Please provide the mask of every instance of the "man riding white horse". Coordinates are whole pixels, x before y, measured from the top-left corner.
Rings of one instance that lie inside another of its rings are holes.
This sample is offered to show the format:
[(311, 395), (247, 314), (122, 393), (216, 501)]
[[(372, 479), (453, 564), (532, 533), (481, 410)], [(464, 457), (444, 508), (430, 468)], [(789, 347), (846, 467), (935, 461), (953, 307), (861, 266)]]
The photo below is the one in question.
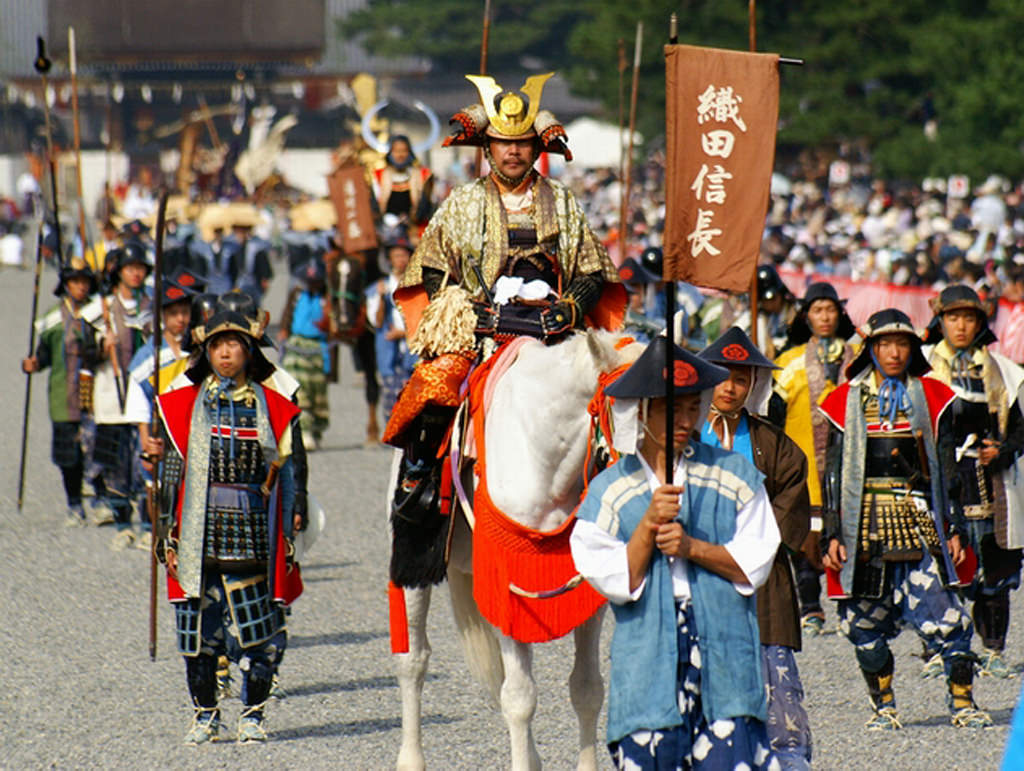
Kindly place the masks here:
[[(406, 319), (411, 349), (424, 357), (397, 401), (382, 441), (405, 450), (391, 512), (396, 537), (390, 578), (398, 586), (426, 586), (444, 577), (442, 523), (437, 521), (440, 475), (437, 455), (461, 396), (462, 385), (479, 351), (492, 352), (493, 340), (500, 343), (525, 335), (550, 343), (559, 342), (574, 330), (592, 326), (616, 330), (623, 319), (626, 295), (606, 251), (587, 225), (581, 208), (568, 188), (542, 176), (532, 167), (541, 152), (560, 153), (570, 160), (564, 129), (550, 112), (538, 110), (546, 75), (530, 76), (519, 93), (504, 91), (488, 76), (467, 76), (479, 90), (481, 101), (453, 115), (454, 132), (443, 144), (482, 147), (491, 169), (487, 176), (458, 187), (439, 208), (424, 233), (395, 297)], [(437, 536), (401, 545), (409, 528), (431, 531)]]

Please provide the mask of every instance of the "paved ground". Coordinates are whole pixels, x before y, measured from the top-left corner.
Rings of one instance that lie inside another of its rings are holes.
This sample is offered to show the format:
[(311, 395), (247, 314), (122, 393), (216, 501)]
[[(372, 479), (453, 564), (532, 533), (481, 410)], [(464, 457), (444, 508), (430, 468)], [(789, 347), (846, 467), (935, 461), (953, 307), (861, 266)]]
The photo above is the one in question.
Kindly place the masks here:
[[(328, 508), (328, 529), (303, 566), (307, 592), (295, 607), (282, 677), (289, 697), (270, 706), (268, 721), (273, 740), (264, 746), (238, 746), (227, 742), (195, 749), (180, 744), (190, 718), (182, 661), (173, 651), (171, 614), (165, 601), (159, 603), (159, 647), (155, 663), (147, 657), (148, 555), (141, 551), (111, 552), (111, 528), (66, 529), (58, 470), (50, 463), (44, 377), (34, 377), (26, 501), (19, 515), (15, 498), (24, 380), (16, 364), (25, 351), (32, 282), (30, 272), (0, 271), (0, 324), (8, 332), (0, 361), (0, 393), (5, 394), (0, 429), (9, 450), (0, 466), (0, 743), (0, 767), (11, 768), (227, 768), (386, 768), (393, 764), (399, 742), (399, 698), (388, 655), (386, 592), (387, 545), (381, 512), (389, 453), (361, 445), (365, 412), (347, 353), (344, 358), (343, 384), (331, 388), (332, 424), (323, 451), (312, 456), (310, 488)], [(941, 682), (918, 679), (917, 643), (908, 632), (896, 642), (897, 695), (906, 729), (894, 735), (867, 734), (861, 727), (867, 716), (865, 689), (847, 642), (833, 634), (811, 640), (799, 657), (814, 734), (816, 768), (992, 769), (997, 768), (1022, 680), (979, 682), (976, 695), (997, 721), (996, 728), (981, 732), (958, 731), (948, 726)], [(463, 672), (445, 587), (437, 591), (429, 629), (434, 651), (424, 696), (426, 752), (431, 768), (507, 768), (504, 724), (473, 681)], [(571, 653), (567, 640), (539, 647), (534, 660), (541, 692), (535, 727), (541, 756), (549, 768), (573, 767), (576, 729), (565, 686)], [(1008, 657), (1018, 665), (1024, 657), (1024, 603), (1016, 596)], [(277, 315), (285, 287), (278, 281), (268, 307)], [(45, 274), (41, 304), (49, 303), (54, 277)], [(240, 705), (233, 699), (224, 706), (232, 727)], [(613, 622), (605, 620), (605, 649)]]

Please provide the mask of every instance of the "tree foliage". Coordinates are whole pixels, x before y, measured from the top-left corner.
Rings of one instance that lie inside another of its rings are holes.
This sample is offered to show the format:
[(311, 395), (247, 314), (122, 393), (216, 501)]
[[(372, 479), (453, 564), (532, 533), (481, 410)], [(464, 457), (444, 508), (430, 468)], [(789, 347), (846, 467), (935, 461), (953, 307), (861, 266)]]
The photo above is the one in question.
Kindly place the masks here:
[[(812, 148), (836, 155), (856, 148), (869, 156), (878, 174), (910, 178), (933, 174), (967, 173), (976, 179), (990, 173), (1024, 176), (1024, 112), (1018, 105), (1024, 81), (1024, 0), (860, 0), (852, 4), (828, 0), (791, 0), (759, 4), (757, 20), (758, 49), (806, 60), (805, 66), (783, 68), (779, 136), (780, 147)], [(636, 22), (645, 22), (638, 105), (638, 128), (654, 142), (664, 129), (664, 72), (662, 51), (671, 11), (679, 13), (679, 42), (744, 50), (748, 47), (747, 3), (737, 0), (632, 0), (517, 2), (494, 0), (489, 69), (557, 69), (568, 77), (575, 93), (602, 101), (605, 119), (616, 120), (619, 108), (618, 42), (622, 40), (631, 66)], [(341, 33), (359, 39), (376, 55), (426, 55), (437, 67), (459, 73), (477, 70), (483, 5), (479, 0), (372, 0), (365, 10), (351, 14)], [(631, 72), (625, 73), (627, 103)], [(935, 130), (929, 138), (924, 129), (929, 122)]]

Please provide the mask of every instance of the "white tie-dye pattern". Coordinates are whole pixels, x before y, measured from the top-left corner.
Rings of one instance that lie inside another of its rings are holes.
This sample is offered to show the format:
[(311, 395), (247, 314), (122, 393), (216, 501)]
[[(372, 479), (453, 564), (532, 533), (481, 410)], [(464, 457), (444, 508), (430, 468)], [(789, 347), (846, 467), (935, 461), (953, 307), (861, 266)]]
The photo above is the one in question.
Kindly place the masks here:
[(695, 761), (702, 761), (706, 758), (712, 747), (712, 742), (706, 735), (701, 734), (693, 745), (692, 750), (692, 754)]
[(719, 720), (715, 720), (710, 726), (711, 733), (714, 733), (717, 738), (724, 739), (732, 734), (735, 729), (735, 722), (730, 719), (721, 719)]

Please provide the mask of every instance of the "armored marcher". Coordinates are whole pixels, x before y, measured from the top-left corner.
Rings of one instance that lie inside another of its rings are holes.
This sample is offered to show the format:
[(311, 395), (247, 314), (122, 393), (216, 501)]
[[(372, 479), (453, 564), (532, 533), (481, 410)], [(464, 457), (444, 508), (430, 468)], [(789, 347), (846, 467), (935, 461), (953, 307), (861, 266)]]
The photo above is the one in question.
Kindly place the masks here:
[[(273, 367), (258, 347), (265, 325), (237, 310), (221, 307), (193, 332), (199, 353), (186, 373), (192, 385), (164, 392), (159, 398), (162, 421), (171, 444), (185, 461), (176, 521), (162, 549), (168, 572), (168, 595), (175, 607), (177, 647), (185, 658), (187, 681), (195, 715), (185, 742), (197, 745), (218, 738), (221, 717), (217, 699), (217, 658), (223, 654), (238, 662), (242, 673), (242, 709), (237, 732), (238, 742), (265, 741), (264, 709), (287, 639), (284, 608), (301, 594), (302, 583), (293, 548), (295, 491), (292, 458), (292, 425), (300, 410), (288, 399), (262, 383), (272, 375)], [(151, 437), (145, 450), (151, 459), (162, 455), (163, 441)]]
[[(591, 481), (569, 541), (576, 569), (610, 602), (616, 621), (612, 643), (607, 729), (608, 747), (616, 766), (623, 769), (734, 768), (779, 769), (765, 734), (766, 694), (754, 591), (767, 579), (781, 539), (763, 482), (763, 475), (740, 454), (713, 447), (695, 438), (704, 420), (713, 387), (727, 378), (727, 371), (675, 346), (670, 352), (665, 337), (656, 337), (627, 371), (605, 389), (616, 400), (613, 442), (621, 458)], [(673, 434), (678, 453), (670, 464), (666, 457), (665, 372), (673, 372), (675, 408)]]
[(97, 524), (114, 523), (116, 531), (111, 547), (118, 551), (134, 544), (135, 536), (131, 528), (132, 501), (140, 493), (141, 469), (138, 463), (139, 439), (137, 425), (146, 421), (149, 413), (148, 406), (129, 374), (134, 354), (147, 343), (146, 325), (153, 308), (153, 301), (146, 292), (144, 283), (152, 269), (143, 246), (138, 241), (128, 241), (123, 247), (107, 253), (111, 291), (103, 300), (104, 326), (102, 344), (104, 360), (96, 369), (92, 414), (95, 425), (87, 471), (101, 504), (94, 519)]
[(901, 728), (893, 690), (894, 660), (888, 644), (904, 625), (912, 625), (928, 646), (942, 656), (949, 692), (947, 699), (953, 726), (975, 728), (993, 725), (989, 716), (973, 700), (974, 658), (970, 650), (972, 623), (956, 589), (960, 582), (953, 566), (964, 561), (964, 520), (948, 499), (947, 482), (954, 472), (951, 413), (948, 409), (956, 397), (949, 386), (924, 374), (930, 369), (908, 316), (894, 308), (873, 313), (862, 332), (864, 347), (845, 372), (849, 380), (827, 395), (820, 408), (833, 424), (826, 464), (822, 543), (830, 598), (836, 599), (841, 631), (854, 646), (874, 711), (866, 726), (875, 731)]
[(383, 165), (372, 172), (374, 200), (380, 215), (393, 214), (401, 218), (406, 225), (419, 231), (419, 227), (427, 223), (431, 214), (431, 198), (433, 187), (433, 176), (430, 169), (420, 164), (408, 137), (399, 133), (390, 138)]
[(317, 449), (329, 424), (330, 412), (328, 401), (328, 380), (332, 358), (328, 355), (326, 277), (322, 258), (313, 257), (298, 267), (294, 274), (298, 283), (290, 292), (282, 316), (279, 337), (284, 346), (282, 365), (295, 374), (299, 382), (298, 405), (302, 411), (300, 418), (304, 434), (311, 434)]
[(819, 282), (809, 286), (797, 309), (797, 313), (789, 328), (787, 350), (777, 358), (774, 391), (769, 404), (768, 417), (794, 440), (806, 456), (808, 465), (807, 484), (811, 508), (811, 533), (803, 553), (792, 555), (797, 577), (803, 632), (811, 637), (819, 634), (826, 618), (821, 604), (821, 561), (819, 550), (822, 499), (821, 486), (825, 465), (825, 454), (829, 431), (827, 419), (817, 408), (823, 398), (845, 379), (845, 369), (854, 358), (854, 348), (847, 342), (855, 333), (855, 327), (835, 289), (829, 283)]
[(975, 629), (982, 642), (981, 673), (1003, 678), (1012, 676), (1012, 671), (1002, 657), (1010, 618), (1010, 591), (1020, 586), (1022, 536), (1024, 516), (1008, 493), (1015, 480), (1007, 473), (1024, 447), (1024, 417), (1021, 412), (1020, 390), (1024, 379), (1024, 370), (1005, 357), (986, 348), (996, 340), (978, 295), (968, 286), (956, 285), (945, 288), (931, 303), (935, 313), (925, 340), (933, 377), (949, 385), (957, 396), (951, 408), (956, 470), (949, 483), (953, 500), (965, 517), (967, 541), (977, 558), (978, 567), (968, 592), (974, 602), (972, 613)]
[(51, 460), (61, 471), (68, 509), (66, 522), (69, 526), (84, 525), (86, 520), (82, 502), (82, 485), (85, 468), (85, 456), (82, 437), (82, 421), (91, 409), (93, 370), (100, 358), (96, 329), (83, 317), (83, 311), (91, 295), (99, 289), (96, 277), (82, 258), (74, 257), (60, 270), (59, 281), (53, 293), (60, 299), (59, 314), (47, 314), (35, 353), (22, 361), (22, 371), (29, 373), (49, 368), (48, 387), (49, 414), (52, 425)]
[(741, 454), (764, 475), (764, 483), (782, 539), (766, 582), (756, 592), (762, 656), (768, 688), (768, 717), (766, 724), (769, 742), (784, 770), (810, 769), (812, 750), (810, 724), (803, 702), (804, 693), (794, 653), (801, 650), (800, 616), (791, 556), (799, 553), (810, 531), (810, 508), (806, 482), (807, 462), (802, 450), (781, 429), (762, 417), (771, 392), (775, 365), (758, 350), (743, 331), (734, 326), (699, 354), (700, 358), (728, 369), (729, 377), (714, 387), (708, 419), (701, 431), (701, 442)]
[(460, 387), (476, 357), (480, 340), (482, 348), (526, 335), (554, 344), (585, 325), (617, 329), (624, 314), (625, 293), (606, 251), (586, 223), (583, 210), (567, 187), (540, 175), (533, 167), (541, 152), (559, 153), (571, 160), (564, 130), (551, 113), (539, 110), (541, 91), (550, 74), (530, 77), (519, 93), (504, 91), (488, 76), (466, 76), (477, 86), (482, 102), (465, 108), (451, 119), (456, 130), (443, 144), (483, 147), (491, 173), (455, 189), (432, 216), (394, 297), (404, 316), (412, 352), (423, 357), (396, 404), (382, 441), (405, 449), (394, 507), (412, 520), (433, 509), (436, 499), (437, 453), (460, 398)]

